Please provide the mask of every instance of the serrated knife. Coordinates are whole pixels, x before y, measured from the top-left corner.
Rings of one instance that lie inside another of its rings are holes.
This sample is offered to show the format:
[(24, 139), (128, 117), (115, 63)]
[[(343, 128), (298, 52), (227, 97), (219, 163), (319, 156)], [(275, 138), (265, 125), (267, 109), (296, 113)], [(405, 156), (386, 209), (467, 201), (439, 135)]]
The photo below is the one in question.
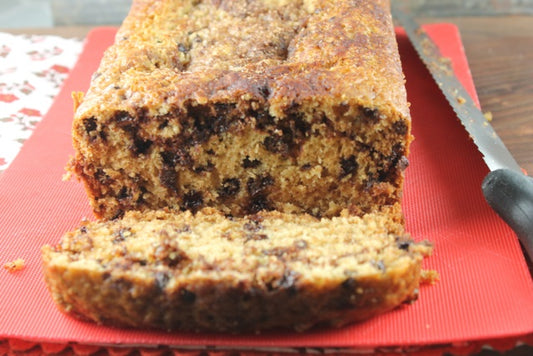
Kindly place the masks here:
[(516, 233), (529, 257), (533, 262), (533, 178), (525, 175), (517, 163), (463, 86), (455, 75), (448, 59), (441, 54), (437, 46), (418, 23), (393, 0), (391, 4), (393, 18), (403, 27), (409, 39), (463, 125), (483, 156), (485, 162), (491, 171), (484, 179), (481, 186), (486, 201)]

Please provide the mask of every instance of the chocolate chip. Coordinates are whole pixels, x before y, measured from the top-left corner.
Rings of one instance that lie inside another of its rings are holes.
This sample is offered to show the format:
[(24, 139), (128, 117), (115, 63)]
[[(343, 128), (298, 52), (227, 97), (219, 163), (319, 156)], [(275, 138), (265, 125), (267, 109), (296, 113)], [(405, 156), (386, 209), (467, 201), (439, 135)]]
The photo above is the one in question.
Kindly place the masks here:
[(300, 170), (305, 171), (309, 170), (310, 168), (311, 170), (312, 165), (309, 163), (307, 163), (303, 165), (300, 168)]
[(408, 127), (405, 121), (404, 120), (400, 120), (393, 123), (393, 129), (395, 133), (402, 136), (406, 135), (408, 131)]
[(92, 117), (84, 119), (83, 120), (83, 124), (87, 134), (89, 134), (97, 129), (97, 125), (96, 118)]
[(99, 131), (99, 135), (102, 141), (105, 142), (107, 141), (107, 135), (106, 131), (102, 130), (103, 131)]
[(362, 110), (363, 113), (366, 118), (370, 119), (375, 120), (379, 118), (379, 110), (376, 108), (370, 108), (364, 107)]
[(252, 198), (250, 203), (247, 208), (247, 209), (250, 214), (254, 214), (259, 212), (262, 211), (266, 211), (271, 210), (273, 209), (270, 203), (266, 197), (262, 195), (259, 195)]
[(173, 169), (175, 168), (164, 165), (159, 175), (159, 179), (161, 183), (161, 185), (177, 193), (178, 191), (178, 173)]
[(256, 127), (260, 130), (267, 130), (267, 129), (275, 124), (275, 120), (273, 116), (272, 116), (266, 111), (254, 111), (250, 113), (249, 114), (250, 117), (254, 117), (256, 120)]
[(240, 183), (239, 179), (235, 178), (229, 178), (224, 180), (223, 181), (221, 186), (218, 190), (218, 192), (221, 198), (226, 198), (231, 197), (237, 194), (240, 190)]
[(121, 127), (126, 126), (136, 120), (126, 111), (120, 110), (121, 111), (116, 111), (114, 114), (113, 120)]
[(160, 153), (161, 158), (164, 165), (168, 166), (173, 168), (178, 165), (183, 166), (188, 166), (192, 164), (192, 159), (187, 151), (179, 149), (175, 151), (164, 151)]
[(260, 194), (266, 191), (268, 187), (272, 185), (274, 183), (274, 179), (269, 175), (268, 174), (266, 175), (248, 179), (247, 184), (247, 189), (248, 193), (252, 196), (255, 196)]
[(192, 190), (188, 192), (183, 196), (183, 209), (188, 210), (195, 212), (199, 210), (199, 209), (203, 204), (203, 197), (202, 193), (195, 190)]
[(346, 176), (355, 172), (358, 168), (358, 164), (354, 155), (352, 155), (347, 158), (342, 158), (340, 162), (341, 169), (341, 173), (340, 177), (342, 178)]
[(298, 114), (293, 114), (288, 117), (288, 122), (289, 124), (294, 137), (299, 138), (306, 138), (310, 130), (311, 126), (307, 121), (305, 121), (301, 113), (296, 113)]
[(267, 188), (273, 184), (274, 184), (274, 179), (269, 175), (265, 175), (263, 176), (259, 176), (254, 178), (250, 178), (247, 182), (247, 191), (251, 197), (250, 202), (247, 209), (250, 214), (254, 214), (260, 211), (267, 210), (272, 210), (271, 205), (266, 196)]
[[(399, 173), (399, 170), (402, 170), (402, 166), (408, 164), (408, 160), (403, 159), (405, 151), (403, 144), (397, 143), (392, 147), (391, 154), (382, 158), (384, 163), (378, 171), (377, 179), (378, 182), (394, 181)], [(405, 166), (403, 169), (407, 168)]]
[(214, 170), (214, 164), (210, 161), (208, 161), (207, 164), (201, 166), (195, 167), (192, 170), (196, 173), (198, 174), (204, 172), (210, 172)]
[(287, 109), (286, 118), (278, 122), (278, 132), (272, 134), (264, 139), (263, 144), (268, 151), (286, 156), (290, 154), (295, 154), (303, 141), (309, 134), (311, 126), (308, 122), (304, 120), (302, 114), (296, 111), (297, 109), (297, 105), (295, 109), (291, 108)]
[(143, 204), (145, 202), (144, 198), (144, 194), (148, 192), (148, 191), (144, 186), (140, 186), (139, 188), (140, 192), (136, 201), (136, 204)]
[(211, 136), (223, 133), (227, 131), (235, 114), (231, 113), (235, 110), (235, 104), (216, 103), (213, 107), (201, 105), (189, 105), (186, 109), (189, 117), (183, 123), (186, 134), (184, 138), (188, 145), (191, 145), (207, 141)]
[(402, 250), (407, 251), (409, 250), (411, 243), (410, 241), (400, 240), (398, 241), (397, 242), (397, 247)]
[(135, 135), (133, 145), (131, 149), (134, 153), (138, 155), (141, 154), (146, 154), (152, 145), (153, 142), (150, 140), (145, 140), (141, 138), (140, 138)]
[(252, 160), (249, 159), (249, 156), (247, 156), (243, 159), (242, 163), (242, 167), (245, 168), (256, 168), (262, 164), (262, 162), (261, 161), (256, 159)]
[(80, 229), (80, 233), (83, 233), (84, 234), (88, 232), (87, 227), (85, 226), (81, 226)]
[[(117, 291), (119, 291), (120, 295), (127, 295), (128, 291), (130, 291), (133, 285), (133, 282), (124, 278), (125, 277), (114, 277), (111, 275), (106, 279), (110, 279), (109, 284), (110, 282), (109, 287)], [(124, 269), (126, 269), (132, 266), (123, 266), (127, 268)]]
[(118, 201), (125, 200), (131, 197), (128, 191), (127, 187), (122, 187), (117, 196)]
[(268, 136), (264, 139), (263, 144), (267, 150), (273, 153), (280, 154), (284, 156), (288, 155), (290, 151), (290, 140), (288, 140), (283, 136), (275, 135), (271, 135), (273, 136)]
[(258, 91), (263, 98), (266, 99), (270, 96), (271, 92), (270, 88), (267, 83), (263, 85), (258, 87)]
[(159, 130), (162, 130), (168, 126), (169, 122), (169, 120), (165, 120), (161, 122), (158, 127)]

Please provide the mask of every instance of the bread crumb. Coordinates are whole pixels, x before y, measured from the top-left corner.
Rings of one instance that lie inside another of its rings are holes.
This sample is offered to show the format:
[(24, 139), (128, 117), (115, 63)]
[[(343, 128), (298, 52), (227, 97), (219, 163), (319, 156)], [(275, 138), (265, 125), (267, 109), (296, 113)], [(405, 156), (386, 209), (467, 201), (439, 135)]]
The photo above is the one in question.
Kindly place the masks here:
[(492, 112), (488, 111), (484, 113), (483, 114), (483, 115), (488, 122), (490, 122), (494, 119), (493, 118)]
[(421, 284), (429, 284), (433, 285), (438, 281), (440, 280), (440, 276), (438, 272), (434, 270), (422, 270), (421, 273)]
[(65, 181), (70, 181), (72, 177), (72, 173), (69, 171), (68, 171), (64, 173), (62, 177), (62, 181), (67, 182)]
[(19, 258), (15, 260), (4, 264), (4, 268), (9, 272), (11, 273), (22, 270), (25, 266), (25, 262), (23, 259)]
[(457, 101), (459, 104), (463, 104), (466, 103), (466, 99), (465, 98), (461, 96), (457, 96)]

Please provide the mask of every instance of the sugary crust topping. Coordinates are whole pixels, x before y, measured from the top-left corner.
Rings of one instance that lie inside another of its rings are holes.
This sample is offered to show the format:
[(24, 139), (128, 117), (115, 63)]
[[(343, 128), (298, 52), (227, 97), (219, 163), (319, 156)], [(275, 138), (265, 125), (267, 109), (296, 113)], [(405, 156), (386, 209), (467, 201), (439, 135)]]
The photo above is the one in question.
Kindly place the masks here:
[(409, 118), (404, 82), (387, 1), (265, 1), (226, 0), (186, 1), (158, 1), (136, 0), (116, 38), (116, 44), (107, 51), (90, 89), (77, 113), (77, 118), (93, 116), (103, 118), (116, 110), (130, 111), (140, 107), (148, 108), (150, 114), (164, 114), (171, 107), (182, 107), (188, 101), (199, 102), (233, 102), (241, 100), (267, 102), (272, 114), (281, 114), (283, 108), (295, 104), (326, 108), (343, 103), (379, 109), (385, 115), (395, 112)]

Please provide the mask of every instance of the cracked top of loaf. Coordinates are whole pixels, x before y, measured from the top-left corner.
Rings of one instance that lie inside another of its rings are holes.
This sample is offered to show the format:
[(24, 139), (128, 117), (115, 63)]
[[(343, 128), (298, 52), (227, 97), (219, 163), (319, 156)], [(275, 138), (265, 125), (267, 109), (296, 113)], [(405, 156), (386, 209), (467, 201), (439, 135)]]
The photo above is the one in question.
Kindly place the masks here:
[(256, 1), (238, 0), (135, 0), (129, 14), (116, 36), (116, 42), (105, 54), (99, 69), (93, 77), (91, 87), (77, 111), (76, 116), (104, 118), (119, 110), (132, 113), (142, 107), (150, 115), (164, 115), (173, 109), (182, 108), (189, 103), (252, 101), (262, 106), (268, 106), (271, 116), (282, 117), (287, 108), (297, 105), (303, 110), (319, 110), (327, 112), (340, 105), (379, 108), (380, 113), (390, 117), (398, 115), (409, 118), (404, 82), (390, 14), (388, 0), (260, 0)]

